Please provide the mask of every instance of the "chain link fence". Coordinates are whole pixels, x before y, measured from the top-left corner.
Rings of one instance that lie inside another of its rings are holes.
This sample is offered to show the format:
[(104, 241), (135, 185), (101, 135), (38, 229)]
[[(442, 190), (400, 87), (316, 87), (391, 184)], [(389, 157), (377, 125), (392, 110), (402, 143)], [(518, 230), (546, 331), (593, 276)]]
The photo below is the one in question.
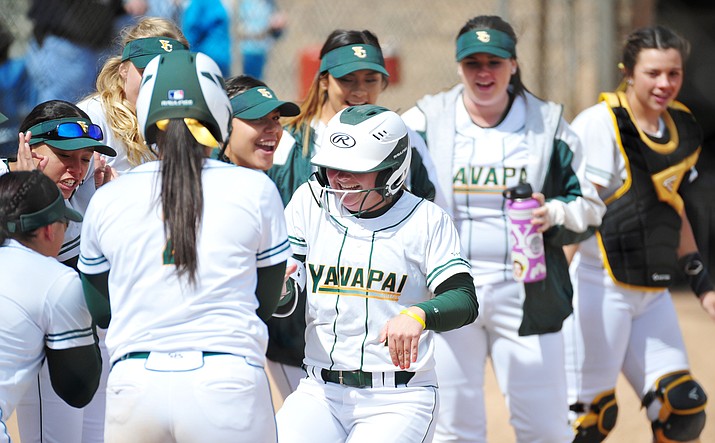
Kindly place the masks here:
[[(421, 96), (447, 88), (459, 81), (454, 55), (454, 44), (457, 32), (469, 18), (480, 14), (500, 15), (513, 25), (519, 38), (517, 53), (526, 86), (536, 95), (565, 104), (565, 117), (570, 118), (596, 100), (598, 92), (615, 87), (618, 81), (617, 60), (622, 35), (632, 27), (634, 5), (653, 3), (642, 0), (464, 0), (361, 0), (275, 0), (278, 8), (287, 16), (287, 27), (270, 52), (264, 79), (282, 98), (300, 101), (303, 84), (311, 80), (302, 71), (313, 66), (310, 58), (333, 29), (369, 29), (379, 37), (385, 53), (397, 70), (389, 88), (380, 96), (380, 104), (399, 110), (406, 110)], [(26, 17), (30, 0), (1, 0), (0, 23), (15, 38), (9, 56), (21, 59), (28, 49), (28, 42), (32, 34), (32, 22)], [(233, 20), (232, 31), (232, 75), (242, 72), (237, 40), (239, 32), (235, 19), (241, 0), (223, 0)], [(85, 14), (87, 22), (92, 20), (92, 11), (84, 7), (75, 14)], [(178, 0), (148, 0), (158, 2), (182, 2)], [(56, 75), (63, 75), (59, 67)]]

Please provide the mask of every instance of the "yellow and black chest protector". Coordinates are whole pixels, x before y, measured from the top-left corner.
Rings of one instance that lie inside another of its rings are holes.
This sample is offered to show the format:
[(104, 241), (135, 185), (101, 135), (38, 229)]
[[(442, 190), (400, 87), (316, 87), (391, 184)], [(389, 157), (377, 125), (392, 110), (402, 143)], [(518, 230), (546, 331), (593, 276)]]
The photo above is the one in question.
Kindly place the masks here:
[(618, 144), (625, 161), (627, 176), (622, 186), (606, 201), (607, 210), (597, 234), (605, 265), (615, 282), (634, 289), (657, 290), (670, 286), (674, 280), (677, 267), (677, 251), (679, 242), (683, 201), (678, 192), (681, 185), (698, 159), (702, 137), (701, 129), (688, 109), (678, 102), (674, 102), (663, 116), (666, 128), (661, 139), (650, 138), (636, 124), (623, 92), (601, 94), (600, 100), (607, 103), (612, 114)]

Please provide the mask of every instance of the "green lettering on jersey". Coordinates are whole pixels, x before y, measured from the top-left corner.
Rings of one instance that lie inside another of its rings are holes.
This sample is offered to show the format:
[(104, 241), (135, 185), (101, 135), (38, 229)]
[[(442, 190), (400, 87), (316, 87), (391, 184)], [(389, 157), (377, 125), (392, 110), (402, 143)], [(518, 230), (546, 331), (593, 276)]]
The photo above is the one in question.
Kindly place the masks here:
[(355, 287), (364, 287), (364, 269), (362, 268), (356, 268), (354, 278), (350, 286)]
[(496, 172), (495, 168), (489, 168), (487, 176), (484, 183), (486, 185), (490, 185), (488, 184), (494, 185), (498, 185), (498, 181)]
[(385, 291), (394, 292), (395, 290), (396, 280), (397, 278), (395, 273), (389, 273), (383, 282), (382, 287), (381, 289)]
[(311, 275), (312, 283), (312, 292), (315, 293), (317, 292), (317, 289), (320, 283), (320, 279), (323, 273), (325, 266), (321, 265), (317, 268), (310, 262), (308, 267), (310, 271)]
[(369, 289), (372, 287), (372, 283), (381, 281), (384, 275), (384, 271), (374, 270), (370, 270), (369, 272), (369, 276), (368, 280), (367, 289)]
[[(480, 167), (476, 168), (472, 167), (471, 170), (471, 184), (473, 185), (477, 185), (479, 184), (479, 180), (481, 176), (482, 170), (483, 172), (483, 167)], [(477, 172), (476, 176), (475, 177), (475, 172)]]
[(527, 182), (527, 178), (526, 169), (522, 167), (519, 179), (520, 182)]
[(174, 253), (173, 245), (171, 239), (168, 239), (165, 246), (163, 253), (163, 264), (166, 265), (173, 265), (175, 264)]
[(508, 179), (514, 177), (516, 174), (516, 170), (517, 169), (508, 167), (503, 169), (503, 179), (502, 183), (505, 187)]
[(403, 275), (399, 286), (397, 292), (397, 293), (401, 293), (404, 288), (405, 285), (407, 280), (407, 275)]
[(457, 183), (466, 184), (466, 180), (465, 177), (466, 173), (464, 168), (460, 168), (455, 175), (453, 181), (453, 183)]
[(335, 267), (333, 266), (329, 266), (327, 272), (326, 277), (324, 283), (327, 286), (332, 286), (336, 287), (339, 286), (339, 281), (337, 271)]
[(350, 277), (352, 273), (352, 268), (350, 267), (344, 268), (346, 267), (340, 267), (340, 285), (343, 287), (347, 287), (349, 282)]

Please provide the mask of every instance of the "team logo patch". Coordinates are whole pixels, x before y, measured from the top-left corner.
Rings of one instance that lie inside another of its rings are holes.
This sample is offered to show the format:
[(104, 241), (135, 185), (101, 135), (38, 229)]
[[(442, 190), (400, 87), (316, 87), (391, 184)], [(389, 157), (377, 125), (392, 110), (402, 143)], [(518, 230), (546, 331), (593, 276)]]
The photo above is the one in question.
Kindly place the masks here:
[(490, 42), (490, 35), (487, 31), (481, 30), (480, 30), (475, 33), (478, 40), (484, 43), (486, 43)]
[(166, 40), (159, 40), (162, 49), (167, 52), (172, 52), (173, 50), (173, 46), (170, 41)]
[(330, 142), (335, 146), (339, 148), (349, 148), (354, 147), (356, 143), (355, 139), (351, 136), (347, 134), (343, 133), (333, 133), (330, 138)]
[(362, 46), (353, 46), (351, 49), (354, 51), (354, 55), (359, 58), (365, 58), (367, 57), (367, 53), (364, 47)]
[(184, 91), (182, 90), (169, 90), (168, 93), (168, 99), (173, 100), (180, 100), (184, 99)]
[(264, 97), (269, 99), (273, 97), (273, 96), (270, 91), (264, 88), (257, 89), (257, 91)]

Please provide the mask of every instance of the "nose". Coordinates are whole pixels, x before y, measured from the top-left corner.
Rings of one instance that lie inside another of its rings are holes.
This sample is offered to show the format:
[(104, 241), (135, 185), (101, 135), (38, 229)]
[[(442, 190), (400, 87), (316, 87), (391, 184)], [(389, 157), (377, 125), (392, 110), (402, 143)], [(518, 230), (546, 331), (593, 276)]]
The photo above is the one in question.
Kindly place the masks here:
[(271, 120), (269, 124), (266, 127), (266, 132), (269, 133), (276, 133), (280, 130), (282, 130), (282, 127), (280, 121), (275, 120)]
[(662, 73), (664, 74), (659, 75), (656, 80), (656, 85), (660, 88), (666, 88), (671, 86), (671, 82), (669, 77), (666, 73)]

